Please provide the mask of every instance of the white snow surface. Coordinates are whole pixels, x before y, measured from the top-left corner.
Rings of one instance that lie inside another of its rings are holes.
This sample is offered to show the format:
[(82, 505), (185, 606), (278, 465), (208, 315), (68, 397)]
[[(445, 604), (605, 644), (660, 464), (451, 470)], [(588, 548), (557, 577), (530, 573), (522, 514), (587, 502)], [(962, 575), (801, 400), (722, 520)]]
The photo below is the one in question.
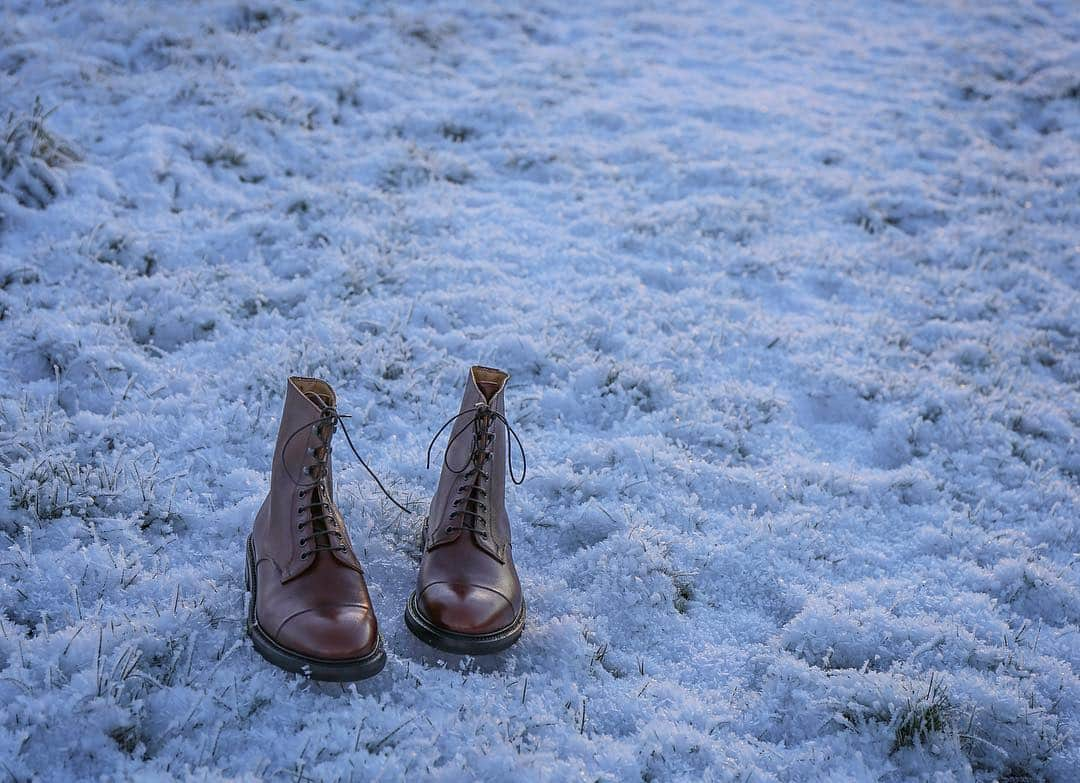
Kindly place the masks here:
[[(14, 780), (894, 780), (1077, 781), (1080, 758), (1080, 6), (1064, 1), (533, 3), (29, 2), (0, 2), (0, 485), (0, 776)], [(389, 506), (353, 459), (338, 448), (339, 501), (365, 569), (390, 657), (384, 673), (356, 685), (322, 685), (276, 670), (256, 654), (244, 632), (243, 542), (265, 492), (287, 375), (322, 375), (334, 385), (360, 451), (399, 495), (423, 510), (438, 477), (422, 463), (429, 436), (456, 408), (470, 363), (509, 370), (508, 414), (527, 446), (528, 480), (508, 493), (515, 549), (530, 612), (523, 639), (503, 655), (468, 660), (435, 652), (411, 637), (401, 617), (418, 566), (418, 523)]]

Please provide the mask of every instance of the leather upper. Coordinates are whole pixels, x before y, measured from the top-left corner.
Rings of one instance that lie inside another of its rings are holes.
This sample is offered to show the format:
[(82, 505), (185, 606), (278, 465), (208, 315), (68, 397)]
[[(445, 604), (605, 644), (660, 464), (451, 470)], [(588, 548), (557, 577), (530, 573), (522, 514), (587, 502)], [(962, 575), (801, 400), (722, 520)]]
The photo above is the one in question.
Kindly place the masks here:
[[(308, 656), (325, 659), (357, 658), (373, 650), (378, 640), (377, 624), (360, 564), (355, 556), (345, 523), (333, 502), (332, 457), (321, 448), (329, 443), (333, 424), (324, 420), (324, 406), (334, 407), (336, 400), (332, 389), (320, 379), (293, 377), (289, 379), (274, 455), (269, 493), (255, 519), (252, 541), (255, 552), (256, 582), (255, 612), (260, 628), (281, 645)], [(312, 480), (304, 471), (316, 464), (316, 459), (325, 459), (325, 509), (335, 517), (328, 525), (341, 534), (313, 536), (312, 509), (300, 510), (311, 502)], [(329, 541), (341, 546), (339, 551), (314, 551), (319, 542)], [(321, 419), (325, 441), (315, 431)]]
[(468, 470), (457, 471), (469, 465), (473, 450), (473, 412), (479, 402), (505, 416), (505, 388), (510, 376), (496, 369), (476, 366), (470, 369), (457, 419), (452, 428), (437, 490), (432, 500), (424, 529), (423, 548), (417, 587), (417, 600), (424, 614), (435, 624), (451, 631), (468, 634), (481, 634), (500, 630), (513, 622), (522, 609), (522, 592), (512, 557), (510, 524), (505, 508), (505, 487), (507, 464), (507, 432), (501, 421), (492, 416), (488, 429), (491, 439), (490, 457), (483, 469), (491, 478), (481, 480), (487, 505), (486, 524), (478, 525), (484, 532), (469, 531), (455, 512), (460, 506), (460, 499), (470, 495), (461, 489), (476, 479)]

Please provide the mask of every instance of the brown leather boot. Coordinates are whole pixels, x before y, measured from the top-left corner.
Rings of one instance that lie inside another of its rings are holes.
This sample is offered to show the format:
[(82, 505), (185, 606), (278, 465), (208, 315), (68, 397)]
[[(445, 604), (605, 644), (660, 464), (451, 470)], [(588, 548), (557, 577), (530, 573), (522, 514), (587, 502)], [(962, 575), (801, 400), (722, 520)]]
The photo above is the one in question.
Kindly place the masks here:
[(269, 494), (256, 517), (247, 545), (248, 630), (257, 651), (270, 662), (289, 671), (306, 673), (316, 680), (351, 681), (373, 676), (383, 668), (386, 658), (361, 567), (356, 558), (342, 517), (333, 500), (331, 438), (341, 418), (337, 412), (335, 392), (323, 379), (290, 377), (274, 454)]
[[(504, 389), (510, 376), (499, 370), (474, 365), (470, 370), (460, 412), (445, 423), (435, 439), (453, 423), (440, 479), (423, 532), (423, 548), (417, 587), (408, 602), (405, 617), (408, 627), (420, 639), (437, 648), (457, 654), (488, 654), (506, 649), (520, 637), (525, 621), (525, 604), (512, 557), (509, 522), (504, 504), (505, 481), (509, 462), (508, 439), (512, 434), (520, 451), (522, 445), (504, 417)], [(518, 485), (524, 480), (525, 467), (523, 450), (521, 479), (516, 478), (510, 465), (510, 479)]]

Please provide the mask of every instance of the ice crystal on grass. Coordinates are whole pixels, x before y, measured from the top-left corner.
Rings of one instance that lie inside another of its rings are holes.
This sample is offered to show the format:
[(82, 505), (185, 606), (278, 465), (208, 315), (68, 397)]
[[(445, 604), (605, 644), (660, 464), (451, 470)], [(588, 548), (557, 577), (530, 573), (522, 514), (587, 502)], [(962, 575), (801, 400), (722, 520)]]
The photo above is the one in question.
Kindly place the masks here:
[(63, 168), (81, 158), (71, 145), (51, 132), (46, 126), (51, 112), (44, 109), (39, 98), (35, 99), (29, 114), (10, 111), (0, 126), (0, 192), (10, 195), (22, 206), (43, 209), (64, 192)]
[(947, 689), (939, 678), (936, 682), (932, 674), (926, 691), (916, 698), (909, 700), (897, 715), (894, 721), (894, 738), (892, 746), (893, 751), (918, 744), (925, 745), (934, 737), (949, 730), (953, 709), (948, 697)]

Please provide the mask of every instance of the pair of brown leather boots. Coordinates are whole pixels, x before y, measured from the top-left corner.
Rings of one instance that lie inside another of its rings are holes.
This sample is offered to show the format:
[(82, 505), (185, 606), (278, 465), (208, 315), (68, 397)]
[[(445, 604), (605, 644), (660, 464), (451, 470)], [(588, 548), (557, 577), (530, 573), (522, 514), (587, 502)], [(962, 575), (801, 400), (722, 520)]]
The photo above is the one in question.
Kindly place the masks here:
[[(339, 425), (351, 450), (387, 496), (399, 507), (357, 452), (339, 414), (333, 389), (322, 379), (290, 377), (275, 449), (269, 493), (258, 513), (247, 546), (248, 630), (256, 649), (275, 666), (320, 680), (349, 681), (371, 677), (382, 669), (387, 659), (363, 574), (340, 511), (334, 503), (331, 438)], [(506, 472), (516, 484), (524, 480), (524, 452), (520, 479), (514, 475), (508, 440), (511, 435), (521, 445), (505, 416), (504, 393), (509, 376), (500, 370), (476, 366), (470, 369), (460, 410), (442, 426), (428, 450), (428, 461), (439, 434), (451, 427), (440, 479), (424, 526), (418, 583), (405, 608), (406, 626), (425, 643), (452, 653), (477, 655), (501, 651), (519, 639), (525, 622), (525, 605), (511, 553), (510, 528), (504, 501)]]

